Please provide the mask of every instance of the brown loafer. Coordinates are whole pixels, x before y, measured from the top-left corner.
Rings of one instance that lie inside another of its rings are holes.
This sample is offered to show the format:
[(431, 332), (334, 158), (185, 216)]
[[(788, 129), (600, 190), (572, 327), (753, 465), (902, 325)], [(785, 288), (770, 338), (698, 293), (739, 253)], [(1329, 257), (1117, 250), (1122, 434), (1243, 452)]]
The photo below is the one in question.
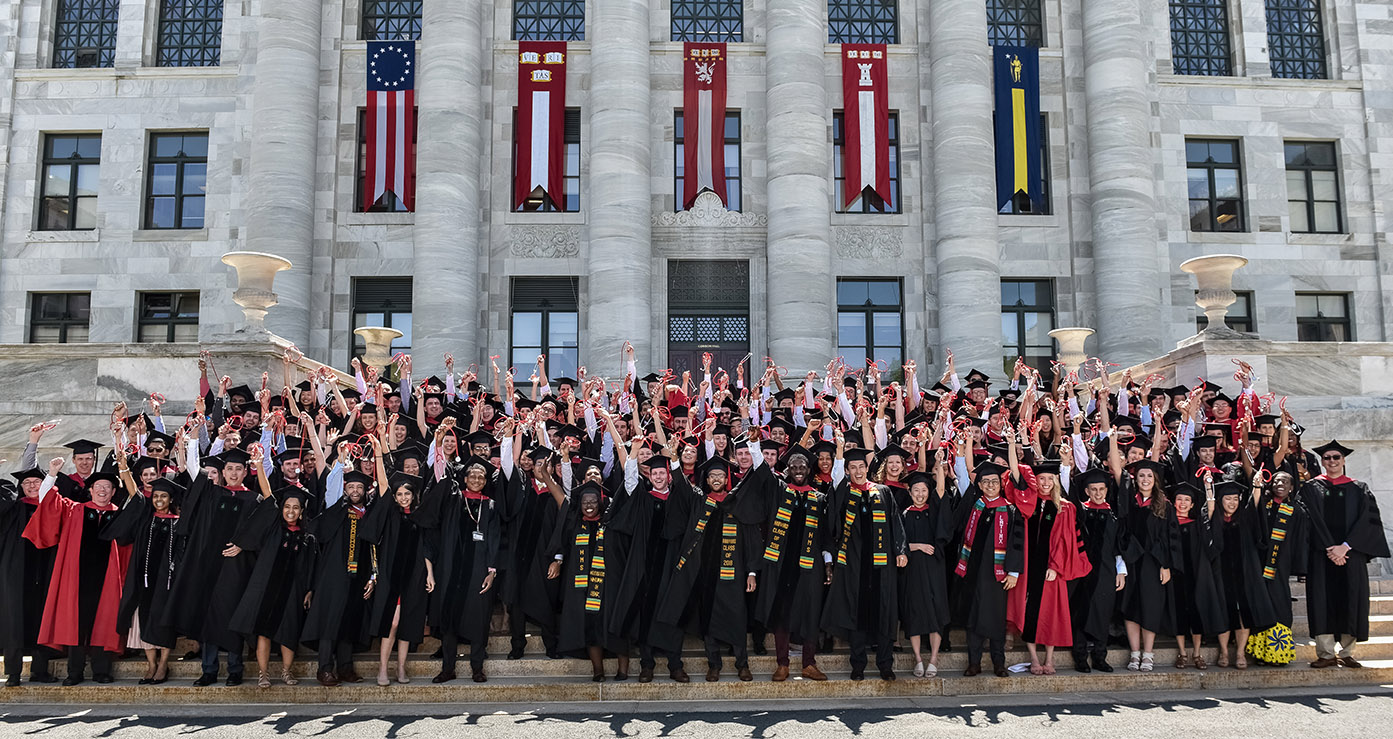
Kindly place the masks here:
[(720, 670), (711, 667), (707, 672), (705, 678), (707, 682), (715, 682), (720, 680)]
[(738, 676), (741, 681), (748, 682), (753, 680), (752, 674), (748, 667), (745, 667), (738, 670)]
[(320, 670), (317, 675), (317, 679), (320, 684), (327, 687), (334, 687), (340, 685), (340, 681), (338, 677), (333, 671), (327, 670)]
[(803, 678), (818, 681), (825, 681), (829, 678), (815, 665), (808, 665), (803, 668), (801, 673)]
[(358, 683), (363, 681), (363, 678), (352, 668), (339, 670), (338, 675), (339, 681), (342, 683)]
[(1332, 658), (1320, 658), (1310, 663), (1310, 667), (1318, 669), (1326, 668), (1335, 666), (1339, 664), (1339, 660), (1336, 658), (1330, 657)]
[(1343, 656), (1336, 659), (1341, 667), (1358, 669), (1363, 667), (1362, 664), (1355, 660), (1353, 657)]
[(638, 679), (638, 682), (643, 683), (648, 683), (652, 681), (654, 676), (653, 668), (641, 668)]
[(670, 678), (674, 681), (680, 683), (688, 683), (690, 679), (687, 673), (682, 668), (675, 671), (670, 671)]
[(971, 664), (964, 670), (963, 677), (975, 677), (981, 673), (981, 666), (979, 662), (978, 664)]
[(777, 682), (784, 682), (789, 676), (790, 671), (788, 666), (784, 665), (778, 665), (772, 677), (772, 681)]

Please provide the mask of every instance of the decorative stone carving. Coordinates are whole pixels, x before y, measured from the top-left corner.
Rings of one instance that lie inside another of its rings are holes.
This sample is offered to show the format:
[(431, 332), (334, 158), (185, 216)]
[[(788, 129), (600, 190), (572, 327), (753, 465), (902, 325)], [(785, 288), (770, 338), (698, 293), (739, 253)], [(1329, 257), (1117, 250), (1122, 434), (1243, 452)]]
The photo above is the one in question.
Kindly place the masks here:
[(379, 370), (384, 370), (391, 361), (390, 347), (393, 340), (403, 337), (403, 332), (394, 328), (386, 327), (361, 327), (354, 330), (354, 333), (363, 338), (365, 345), (364, 361)]
[(1198, 257), (1187, 260), (1180, 265), (1181, 271), (1195, 275), (1197, 282), (1196, 304), (1203, 310), (1208, 320), (1208, 326), (1202, 333), (1211, 338), (1231, 339), (1248, 337), (1226, 325), (1226, 317), (1229, 307), (1238, 299), (1232, 288), (1234, 272), (1248, 263), (1247, 259), (1239, 255), (1219, 254)]
[(903, 228), (880, 226), (868, 227), (842, 227), (834, 229), (837, 256), (844, 258), (888, 258), (901, 257), (903, 250)]
[(679, 212), (664, 212), (655, 214), (652, 218), (652, 225), (670, 227), (735, 227), (758, 228), (767, 226), (767, 217), (763, 214), (728, 211), (717, 195), (710, 191), (703, 191), (695, 200), (691, 209)]
[(575, 257), (579, 255), (580, 229), (576, 227), (556, 226), (538, 226), (536, 227), (514, 228), (510, 249), (511, 256), (525, 258), (556, 258)]

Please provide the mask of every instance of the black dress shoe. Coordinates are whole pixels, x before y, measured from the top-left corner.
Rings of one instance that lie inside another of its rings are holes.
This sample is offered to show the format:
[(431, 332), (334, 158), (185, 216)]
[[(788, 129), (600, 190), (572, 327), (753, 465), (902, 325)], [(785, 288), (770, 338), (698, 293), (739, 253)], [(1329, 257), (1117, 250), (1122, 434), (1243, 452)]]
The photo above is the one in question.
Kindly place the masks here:
[(196, 650), (190, 650), (183, 655), (180, 659), (184, 661), (197, 660), (201, 660), (201, 651), (194, 649)]
[(564, 658), (555, 648), (550, 648), (546, 650), (546, 655), (548, 659), (556, 660)]
[(860, 681), (864, 679), (864, 667), (859, 668), (853, 668), (850, 674), (850, 679), (854, 681)]
[(83, 677), (80, 675), (69, 675), (62, 680), (62, 685), (66, 687), (75, 686), (83, 682)]
[(154, 678), (143, 678), (138, 681), (137, 685), (147, 685), (152, 684)]
[(720, 678), (720, 670), (715, 668), (709, 668), (705, 678), (707, 682), (717, 682)]
[(606, 676), (603, 670), (592, 671), (592, 681), (597, 683), (601, 683), (605, 681)]
[(241, 685), (243, 682), (243, 673), (239, 672), (234, 673), (230, 673), (225, 683), (226, 686), (233, 687)]
[(748, 667), (740, 668), (738, 672), (738, 676), (741, 681), (748, 682), (753, 680), (752, 674)]
[(167, 675), (166, 677), (156, 678), (152, 678), (150, 682), (151, 685), (157, 685), (164, 684), (168, 679)]
[(524, 647), (514, 646), (507, 655), (507, 660), (517, 660), (522, 658), (524, 653)]
[(993, 667), (994, 672), (995, 676), (1000, 678), (1004, 678), (1008, 676), (1008, 672), (1004, 665), (998, 664)]
[(443, 646), (434, 651), (430, 656), (431, 659), (441, 659), (443, 656)]
[(638, 682), (643, 683), (648, 683), (652, 681), (654, 676), (653, 668), (641, 668), (638, 679)]
[(202, 687), (208, 686), (216, 682), (217, 676), (215, 673), (204, 673), (194, 681), (193, 686)]
[(7, 687), (16, 687), (20, 685), (21, 679), (19, 675), (11, 675), (7, 677), (5, 685)]
[(1107, 662), (1105, 654), (1104, 656), (1096, 656), (1092, 658), (1092, 668), (1104, 673), (1112, 673), (1115, 669)]
[(767, 648), (763, 640), (755, 642), (752, 648), (753, 653), (758, 656), (762, 656), (767, 655)]
[(363, 678), (358, 674), (354, 668), (351, 667), (346, 669), (340, 669), (337, 673), (337, 677), (341, 683), (358, 683), (363, 681)]
[(432, 682), (438, 684), (456, 680), (456, 673), (452, 670), (447, 671), (443, 670), (432, 679)]
[(981, 673), (981, 665), (978, 663), (974, 663), (968, 665), (963, 674), (964, 677), (975, 677)]
[(473, 682), (479, 683), (483, 683), (487, 681), (487, 677), (481, 668), (472, 672), (472, 678)]
[(109, 684), (114, 682), (114, 676), (104, 673), (94, 675), (94, 682), (101, 684)]
[(880, 675), (883, 681), (896, 681), (896, 676), (892, 668), (885, 668), (880, 670)]
[(675, 671), (670, 671), (670, 678), (674, 681), (680, 683), (689, 683), (690, 679), (688, 674), (682, 668)]
[(625, 672), (617, 672), (614, 676), (614, 681), (619, 682), (627, 681), (629, 675)]
[(1086, 674), (1092, 671), (1087, 661), (1086, 660), (1080, 661), (1075, 660), (1074, 668), (1077, 672)]
[(44, 673), (36, 675), (31, 675), (29, 682), (32, 683), (51, 684), (57, 682), (57, 678), (50, 673)]

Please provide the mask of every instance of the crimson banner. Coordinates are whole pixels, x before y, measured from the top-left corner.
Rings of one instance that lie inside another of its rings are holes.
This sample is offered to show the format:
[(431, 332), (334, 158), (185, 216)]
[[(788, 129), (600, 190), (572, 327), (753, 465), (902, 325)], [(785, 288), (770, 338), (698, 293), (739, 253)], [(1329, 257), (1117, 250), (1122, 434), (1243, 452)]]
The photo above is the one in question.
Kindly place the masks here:
[(888, 130), (889, 115), (886, 46), (882, 44), (842, 44), (843, 116), (843, 167), (845, 178), (844, 205), (848, 205), (861, 195), (865, 188), (871, 188), (887, 203), (892, 202), (890, 186)]
[(566, 42), (539, 42), (521, 41), (519, 45), (518, 86), (517, 143), (514, 208), (519, 207), (539, 190), (560, 211), (565, 207), (564, 186), (565, 145), (564, 139)]
[(712, 190), (728, 207), (724, 157), (724, 132), (726, 108), (726, 43), (685, 43), (684, 48), (684, 108), (683, 115), (684, 167), (683, 188), (685, 200), (683, 208), (689, 208), (702, 190)]

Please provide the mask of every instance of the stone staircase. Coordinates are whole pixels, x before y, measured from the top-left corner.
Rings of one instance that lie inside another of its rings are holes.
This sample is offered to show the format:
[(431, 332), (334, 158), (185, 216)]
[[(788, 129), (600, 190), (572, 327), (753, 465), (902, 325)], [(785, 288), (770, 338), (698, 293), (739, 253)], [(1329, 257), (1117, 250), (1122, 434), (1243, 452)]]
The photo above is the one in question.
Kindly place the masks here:
[[(913, 654), (906, 648), (895, 655), (896, 682), (881, 681), (872, 664), (864, 682), (849, 681), (849, 655), (844, 645), (818, 656), (818, 664), (832, 680), (816, 682), (794, 678), (779, 684), (769, 680), (776, 666), (770, 637), (768, 656), (749, 656), (754, 682), (740, 683), (728, 655), (720, 682), (705, 683), (705, 661), (699, 641), (689, 638), (683, 655), (692, 683), (680, 685), (669, 680), (661, 660), (653, 683), (637, 683), (638, 659), (632, 661), (628, 681), (592, 683), (588, 660), (546, 658), (539, 638), (530, 636), (523, 659), (505, 660), (510, 641), (503, 635), (489, 639), (488, 683), (478, 684), (469, 681), (467, 658), (460, 659), (460, 680), (438, 685), (429, 682), (439, 669), (439, 660), (429, 658), (439, 643), (428, 638), (408, 661), (409, 684), (375, 685), (377, 654), (359, 653), (354, 661), (365, 682), (328, 688), (316, 683), (314, 656), (302, 650), (294, 668), (301, 684), (287, 687), (277, 679), (270, 690), (256, 688), (254, 661), (247, 660), (247, 683), (231, 689), (220, 684), (199, 689), (191, 684), (201, 671), (197, 660), (170, 662), (170, 682), (155, 687), (136, 684), (146, 669), (142, 658), (117, 661), (114, 684), (98, 685), (89, 680), (78, 686), (32, 685), (0, 690), (0, 703), (328, 703), (525, 703), (599, 701), (830, 699), (834, 698), (1165, 690), (1197, 690), (1393, 683), (1393, 580), (1372, 582), (1371, 638), (1357, 649), (1363, 669), (1331, 668), (1316, 671), (1307, 665), (1316, 655), (1306, 631), (1301, 591), (1297, 587), (1297, 657), (1290, 666), (1278, 668), (1255, 665), (1244, 671), (1214, 667), (1214, 648), (1206, 645), (1207, 671), (1171, 668), (1177, 653), (1174, 640), (1162, 639), (1156, 651), (1156, 670), (1148, 674), (1125, 671), (1126, 649), (1108, 650), (1115, 673), (1076, 674), (1067, 651), (1056, 655), (1059, 674), (961, 677), (967, 658), (961, 632), (953, 633), (953, 651), (940, 655), (938, 678), (913, 678)], [(1014, 642), (1007, 652), (1007, 665), (1029, 661), (1023, 645)], [(67, 664), (61, 658), (52, 662), (55, 676), (64, 677)], [(279, 674), (278, 657), (273, 657), (273, 675)], [(611, 659), (606, 663), (611, 677), (616, 665)], [(180, 643), (179, 655), (192, 646)], [(792, 658), (796, 676), (799, 658)]]

